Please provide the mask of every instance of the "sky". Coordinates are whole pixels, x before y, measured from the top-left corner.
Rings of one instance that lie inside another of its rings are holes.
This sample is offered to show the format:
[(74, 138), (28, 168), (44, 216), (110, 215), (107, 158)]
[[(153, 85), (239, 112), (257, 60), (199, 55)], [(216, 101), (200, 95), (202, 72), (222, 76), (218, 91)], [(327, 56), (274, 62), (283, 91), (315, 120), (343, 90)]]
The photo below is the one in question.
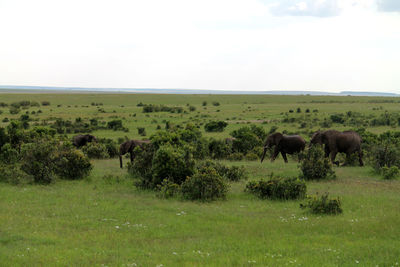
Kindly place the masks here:
[(55, 86), (125, 88), (166, 88), (256, 91), (283, 90), (306, 90), (331, 92), (348, 91), (368, 91), (400, 93), (400, 0), (167, 0), (0, 0), (0, 85)]

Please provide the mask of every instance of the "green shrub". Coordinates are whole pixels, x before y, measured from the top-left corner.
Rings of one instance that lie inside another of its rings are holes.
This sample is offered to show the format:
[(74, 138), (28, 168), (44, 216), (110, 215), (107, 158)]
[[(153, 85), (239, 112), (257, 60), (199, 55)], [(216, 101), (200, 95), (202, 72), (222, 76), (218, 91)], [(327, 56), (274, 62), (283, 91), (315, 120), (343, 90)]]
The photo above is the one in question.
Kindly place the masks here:
[(253, 150), (255, 147), (264, 145), (263, 144), (263, 140), (266, 138), (266, 134), (263, 128), (258, 126), (252, 125), (250, 127), (246, 126), (242, 127), (235, 131), (231, 132), (231, 136), (235, 137), (234, 138), (232, 147), (235, 152), (240, 152), (245, 154)]
[(55, 177), (56, 145), (55, 143), (48, 140), (39, 140), (35, 143), (30, 143), (23, 145), (22, 150), (22, 162), (21, 169), (28, 174), (33, 176), (35, 184), (36, 183), (48, 184), (54, 181)]
[(382, 142), (381, 144), (373, 145), (370, 150), (369, 154), (371, 159), (371, 163), (374, 169), (378, 172), (384, 167), (388, 167), (389, 168), (393, 166), (400, 167), (400, 146), (395, 143), (389, 140)]
[[(108, 138), (101, 138), (97, 139), (99, 143), (105, 145), (107, 152), (110, 158), (113, 158), (119, 155), (119, 147), (117, 143), (113, 140)], [(125, 140), (124, 140), (119, 143), (121, 143), (125, 142)]]
[(229, 160), (234, 161), (239, 161), (243, 160), (244, 156), (243, 154), (239, 152), (237, 152), (229, 154), (226, 158)]
[(208, 145), (209, 153), (211, 158), (216, 159), (220, 159), (225, 158), (230, 154), (232, 153), (232, 144), (229, 144), (227, 143), (223, 140), (219, 140), (211, 138)]
[(399, 175), (400, 171), (398, 167), (397, 166), (393, 166), (389, 168), (385, 166), (381, 168), (382, 174), (384, 179), (389, 180), (396, 178)]
[(146, 136), (146, 131), (144, 127), (139, 127), (137, 128), (138, 130), (138, 134), (141, 136)]
[(9, 110), (10, 114), (18, 114), (20, 111), (20, 109), (16, 107), (12, 106), (11, 106)]
[(56, 163), (56, 169), (55, 171), (58, 176), (63, 179), (76, 180), (88, 176), (93, 167), (90, 162), (89, 158), (79, 150), (72, 148), (63, 148), (59, 154)]
[(325, 154), (320, 145), (313, 145), (301, 155), (302, 160), (300, 164), (300, 168), (302, 173), (301, 177), (307, 180), (320, 180), (332, 178), (336, 177), (334, 172), (332, 168), (332, 165), (329, 158), (325, 157)]
[(332, 214), (334, 215), (342, 213), (343, 211), (341, 207), (341, 202), (339, 198), (337, 198), (329, 199), (328, 194), (329, 193), (326, 193), (320, 197), (317, 196), (319, 195), (313, 196), (308, 196), (307, 199), (306, 203), (300, 205), (301, 208), (306, 209), (308, 208), (311, 212), (311, 213), (318, 214)]
[(0, 162), (6, 164), (16, 164), (19, 159), (19, 154), (17, 150), (12, 147), (10, 143), (7, 143), (0, 147)]
[(49, 106), (50, 104), (50, 102), (48, 101), (43, 101), (41, 102), (42, 106)]
[(215, 169), (219, 175), (230, 181), (234, 181), (245, 180), (248, 178), (247, 173), (244, 167), (245, 166), (233, 166), (229, 167), (218, 162), (217, 162), (209, 160), (202, 162), (197, 166), (197, 170), (201, 171), (203, 169), (207, 167), (210, 167)]
[(251, 152), (246, 154), (245, 159), (249, 161), (255, 161), (259, 159), (260, 157), (256, 154)]
[(91, 142), (86, 145), (82, 147), (82, 151), (90, 158), (99, 159), (104, 159), (109, 158), (108, 150), (107, 149), (105, 145), (100, 143)]
[(135, 154), (135, 159), (133, 163), (127, 163), (128, 169), (128, 173), (133, 177), (138, 179), (134, 183), (136, 187), (143, 189), (154, 189), (156, 185), (153, 184), (152, 167), (152, 162), (154, 155), (154, 146), (145, 146), (143, 150), (142, 148), (136, 147), (133, 153)]
[(29, 183), (33, 181), (33, 177), (30, 175), (21, 170), (19, 165), (15, 164), (0, 164), (0, 182), (4, 182), (16, 185), (19, 184), (25, 183)]
[(161, 147), (155, 152), (152, 163), (152, 168), (151, 170), (153, 178), (153, 185), (155, 186), (162, 183), (161, 182), (165, 179), (177, 184), (182, 184), (182, 182), (186, 180), (186, 178), (194, 173), (194, 167), (195, 163), (190, 152), (190, 151), (179, 148), (175, 148), (169, 145)]
[(160, 198), (169, 198), (177, 196), (180, 193), (181, 189), (179, 185), (175, 183), (171, 182), (167, 179), (164, 179), (161, 184), (157, 185), (158, 193), (157, 191), (157, 196)]
[(306, 191), (306, 185), (304, 181), (297, 178), (288, 178), (274, 177), (273, 178), (271, 174), (270, 180), (266, 181), (267, 180), (253, 181), (247, 183), (245, 191), (249, 192), (263, 199), (280, 199), (284, 200), (295, 199), (300, 199), (305, 197)]
[(207, 123), (206, 123), (204, 127), (205, 131), (208, 132), (223, 132), (225, 128), (228, 124), (226, 122), (222, 121), (211, 121)]
[(217, 199), (225, 199), (228, 189), (228, 185), (222, 176), (221, 177), (214, 168), (210, 167), (205, 167), (192, 176), (187, 178), (182, 184), (181, 187), (182, 196), (186, 199), (192, 200), (196, 200), (209, 201)]
[(111, 129), (115, 131), (120, 130), (125, 130), (124, 126), (123, 128), (122, 120), (114, 120), (107, 122), (107, 128)]

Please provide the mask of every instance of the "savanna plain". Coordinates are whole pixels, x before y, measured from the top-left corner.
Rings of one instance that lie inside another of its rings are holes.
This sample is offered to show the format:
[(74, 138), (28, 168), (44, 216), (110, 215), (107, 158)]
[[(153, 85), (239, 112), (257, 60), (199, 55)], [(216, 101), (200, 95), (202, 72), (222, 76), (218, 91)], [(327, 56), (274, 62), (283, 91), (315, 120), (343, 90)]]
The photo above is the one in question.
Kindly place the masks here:
[[(314, 214), (299, 207), (305, 200), (277, 200), (261, 199), (245, 190), (247, 182), (268, 179), (271, 174), (286, 177), (300, 177), (298, 158), (290, 156), (286, 164), (280, 155), (273, 163), (267, 158), (261, 164), (259, 149), (231, 157), (215, 157), (208, 155), (203, 157), (228, 166), (244, 166), (248, 179), (231, 182), (225, 199), (213, 201), (190, 201), (178, 197), (160, 198), (155, 191), (138, 188), (125, 166), (130, 160), (124, 156), (124, 168), (120, 169), (118, 157), (89, 160), (93, 167), (88, 176), (78, 180), (56, 179), (49, 184), (0, 182), (0, 266), (398, 266), (400, 262), (400, 183), (398, 179), (384, 179), (370, 161), (373, 156), (363, 144), (365, 166), (332, 166), (337, 178), (321, 181), (307, 181), (307, 195), (325, 194), (341, 199), (343, 213), (335, 215)], [(5, 129), (14, 121), (25, 123), (27, 130), (39, 127), (55, 130), (55, 136), (62, 136), (67, 140), (87, 130), (98, 139), (111, 139), (118, 145), (126, 139), (149, 139), (158, 132), (193, 125), (205, 139), (224, 140), (243, 127), (259, 127), (267, 134), (274, 131), (301, 135), (308, 142), (313, 132), (321, 129), (352, 130), (377, 136), (390, 132), (400, 132), (400, 99), (387, 97), (325, 96), (221, 95), (108, 94), (103, 93), (44, 93), (0, 94), (0, 127)], [(222, 131), (212, 132), (205, 131), (205, 125), (211, 121), (224, 121), (227, 125)], [(67, 121), (80, 125), (79, 131), (69, 130)], [(170, 107), (163, 110), (144, 110), (150, 104), (159, 107)], [(109, 121), (121, 121), (121, 127), (113, 128)], [(28, 101), (36, 105), (11, 105), (22, 101)], [(345, 156), (338, 155), (342, 164)]]

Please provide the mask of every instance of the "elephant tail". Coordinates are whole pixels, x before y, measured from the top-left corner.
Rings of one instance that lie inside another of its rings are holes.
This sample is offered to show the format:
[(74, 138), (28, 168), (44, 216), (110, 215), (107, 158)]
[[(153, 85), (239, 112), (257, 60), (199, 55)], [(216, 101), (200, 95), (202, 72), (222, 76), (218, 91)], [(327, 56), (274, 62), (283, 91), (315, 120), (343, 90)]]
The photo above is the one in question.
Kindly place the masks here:
[(120, 168), (123, 168), (122, 157), (121, 153), (120, 155), (119, 153)]

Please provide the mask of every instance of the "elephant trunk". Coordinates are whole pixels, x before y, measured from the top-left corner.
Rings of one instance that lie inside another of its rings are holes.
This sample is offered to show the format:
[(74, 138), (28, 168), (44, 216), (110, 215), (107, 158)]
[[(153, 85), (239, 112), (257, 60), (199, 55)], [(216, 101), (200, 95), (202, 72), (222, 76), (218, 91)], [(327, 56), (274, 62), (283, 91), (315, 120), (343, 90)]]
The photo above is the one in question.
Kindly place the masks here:
[(119, 154), (120, 166), (120, 168), (123, 168), (122, 160), (122, 156), (123, 155)]
[(265, 155), (267, 151), (267, 147), (264, 147), (264, 149), (261, 159), (261, 164), (263, 162)]

